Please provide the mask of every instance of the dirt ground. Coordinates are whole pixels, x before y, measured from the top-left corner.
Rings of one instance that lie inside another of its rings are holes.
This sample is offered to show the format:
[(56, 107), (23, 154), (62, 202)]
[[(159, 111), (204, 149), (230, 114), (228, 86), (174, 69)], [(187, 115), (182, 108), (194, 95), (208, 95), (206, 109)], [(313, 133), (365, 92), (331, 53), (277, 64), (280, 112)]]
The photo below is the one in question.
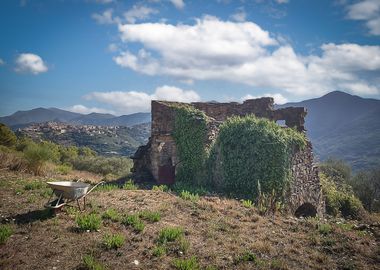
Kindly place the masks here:
[[(379, 227), (366, 225), (357, 226), (358, 222), (336, 219), (332, 220), (299, 219), (289, 216), (260, 216), (254, 208), (246, 208), (237, 200), (206, 196), (195, 202), (185, 200), (171, 193), (151, 190), (127, 190), (95, 191), (88, 196), (86, 212), (93, 212), (101, 214), (109, 208), (115, 208), (120, 214), (136, 213), (143, 210), (159, 211), (162, 219), (157, 222), (145, 222), (145, 229), (139, 233), (119, 222), (103, 221), (99, 230), (94, 232), (78, 231), (75, 219), (77, 212), (70, 207), (64, 207), (63, 211), (53, 216), (42, 207), (50, 195), (50, 190), (43, 185), (31, 185), (31, 183), (47, 182), (48, 178), (37, 178), (30, 175), (5, 171), (0, 171), (0, 222), (10, 224), (14, 234), (0, 248), (0, 269), (84, 269), (83, 258), (88, 253), (108, 269), (176, 269), (173, 264), (174, 259), (195, 257), (202, 269), (380, 269)], [(165, 227), (181, 227), (185, 232), (185, 238), (189, 244), (185, 252), (169, 252), (159, 257), (153, 254), (156, 246), (159, 233)], [(103, 236), (110, 233), (122, 233), (126, 239), (123, 246), (116, 250), (106, 250), (102, 245)], [(258, 258), (254, 261), (241, 259), (248, 252)], [(318, 230), (318, 224), (329, 224), (331, 229), (327, 231)]]

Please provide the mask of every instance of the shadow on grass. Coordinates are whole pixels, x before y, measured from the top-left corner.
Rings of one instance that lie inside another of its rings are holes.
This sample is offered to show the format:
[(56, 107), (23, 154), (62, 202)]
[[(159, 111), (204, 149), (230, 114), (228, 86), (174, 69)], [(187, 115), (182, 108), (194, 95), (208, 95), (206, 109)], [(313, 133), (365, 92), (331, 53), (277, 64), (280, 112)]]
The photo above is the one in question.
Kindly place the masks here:
[(54, 211), (51, 209), (45, 209), (41, 210), (36, 210), (28, 212), (23, 214), (19, 214), (12, 217), (11, 218), (15, 220), (13, 221), (17, 224), (27, 224), (32, 223), (36, 221), (43, 221), (54, 217), (55, 215)]

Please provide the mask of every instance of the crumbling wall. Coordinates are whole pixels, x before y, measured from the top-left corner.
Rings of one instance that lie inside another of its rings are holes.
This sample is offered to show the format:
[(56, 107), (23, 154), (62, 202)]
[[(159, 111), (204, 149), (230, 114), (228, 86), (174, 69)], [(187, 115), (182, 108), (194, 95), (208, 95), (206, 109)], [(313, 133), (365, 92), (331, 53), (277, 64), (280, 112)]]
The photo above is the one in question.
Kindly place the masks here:
[[(144, 181), (150, 179), (160, 184), (174, 184), (177, 165), (180, 161), (178, 157), (176, 145), (173, 136), (176, 111), (173, 107), (181, 105), (181, 103), (158, 101), (152, 101), (151, 107), (152, 111), (151, 136), (147, 145), (139, 147), (134, 157), (134, 166), (132, 170), (137, 177), (145, 177)], [(247, 100), (240, 104), (235, 102), (227, 103), (200, 103), (202, 102), (191, 103), (192, 106), (204, 112), (210, 119), (208, 126), (208, 144), (215, 140), (218, 134), (218, 126), (229, 117), (236, 115), (243, 116), (252, 114), (258, 117), (263, 117), (274, 121), (281, 120), (285, 120), (286, 127), (294, 127), (301, 132), (305, 132), (304, 123), (304, 119), (306, 115), (306, 110), (302, 107), (292, 107), (275, 110), (273, 108), (273, 98), (266, 98)], [(312, 147), (309, 141), (306, 149), (299, 151), (295, 151), (292, 157), (292, 172), (294, 180), (291, 185), (287, 199), (290, 208), (293, 213), (302, 205), (309, 204), (315, 207), (316, 212), (322, 215), (324, 211), (324, 207), (322, 201), (321, 190), (317, 170), (314, 166), (313, 159)]]

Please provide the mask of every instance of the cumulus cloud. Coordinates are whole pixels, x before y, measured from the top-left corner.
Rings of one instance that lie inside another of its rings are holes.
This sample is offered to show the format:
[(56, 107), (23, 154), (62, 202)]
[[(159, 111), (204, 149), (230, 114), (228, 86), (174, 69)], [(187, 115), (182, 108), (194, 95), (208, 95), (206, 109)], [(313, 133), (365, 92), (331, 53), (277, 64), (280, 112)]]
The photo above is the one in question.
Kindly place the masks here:
[(178, 9), (183, 9), (185, 6), (185, 4), (183, 0), (168, 0)]
[(99, 24), (116, 24), (121, 22), (119, 17), (113, 17), (113, 9), (107, 9), (102, 13), (100, 14), (96, 13), (92, 14), (92, 18)]
[(146, 6), (134, 5), (131, 9), (124, 13), (124, 16), (128, 23), (134, 23), (138, 20), (141, 20), (149, 18), (150, 15), (158, 13), (158, 11), (156, 10)]
[(69, 110), (69, 111), (83, 114), (96, 113), (107, 113), (114, 114), (115, 112), (111, 110), (104, 109), (95, 107), (87, 107), (83, 105), (79, 104), (77, 105), (72, 106), (66, 109)]
[[(317, 55), (298, 55), (291, 46), (282, 42), (253, 22), (239, 22), (223, 21), (213, 16), (206, 16), (196, 20), (193, 25), (160, 23), (120, 24), (119, 29), (121, 41), (127, 44), (133, 43), (141, 45), (136, 51), (128, 50), (122, 52), (113, 59), (118, 65), (142, 73), (150, 75), (169, 75), (181, 80), (223, 80), (241, 83), (271, 91), (286, 91), (292, 95), (305, 96), (315, 96), (334, 90), (342, 90), (357, 93), (366, 89), (367, 93), (380, 93), (376, 82), (380, 69), (380, 46), (366, 46), (348, 43), (344, 44), (323, 44), (320, 48), (321, 53)], [(367, 79), (360, 88), (356, 85), (364, 73)]]
[(283, 95), (279, 93), (273, 94), (268, 93), (266, 94), (261, 95), (257, 96), (254, 96), (249, 94), (241, 98), (241, 102), (242, 101), (249, 99), (255, 99), (263, 97), (272, 97), (274, 99), (274, 103), (279, 105), (284, 104), (288, 102), (288, 99), (283, 96)]
[(236, 13), (233, 14), (229, 17), (235, 21), (240, 22), (244, 22), (246, 19), (247, 14), (244, 9), (245, 8), (239, 8)]
[(380, 35), (380, 0), (362, 0), (354, 4), (348, 6), (348, 11), (347, 18), (354, 20), (361, 20), (365, 21), (366, 27), (368, 28), (370, 35)]
[(15, 70), (16, 72), (25, 73), (31, 73), (35, 75), (48, 71), (48, 68), (40, 56), (30, 53), (23, 53), (18, 55), (15, 62), (16, 65)]
[(145, 92), (135, 91), (127, 91), (93, 92), (84, 97), (88, 100), (92, 100), (112, 106), (122, 113), (145, 112), (150, 111), (150, 104), (151, 100), (164, 100), (168, 101), (189, 102), (200, 101), (200, 96), (193, 90), (184, 90), (180, 88), (172, 86), (165, 85), (155, 89), (155, 91), (152, 95)]

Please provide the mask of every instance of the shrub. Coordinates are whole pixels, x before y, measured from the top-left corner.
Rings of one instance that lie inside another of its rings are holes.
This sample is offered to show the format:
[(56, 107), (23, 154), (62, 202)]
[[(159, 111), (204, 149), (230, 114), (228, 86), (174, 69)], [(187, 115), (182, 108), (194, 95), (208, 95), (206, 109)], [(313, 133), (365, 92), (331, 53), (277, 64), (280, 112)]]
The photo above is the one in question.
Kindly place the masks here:
[(161, 217), (161, 214), (159, 212), (155, 212), (146, 210), (139, 213), (139, 217), (149, 221), (152, 222), (156, 222), (160, 221)]
[(180, 193), (180, 197), (185, 200), (189, 200), (190, 201), (195, 202), (199, 200), (199, 195), (197, 194), (193, 194), (188, 191), (183, 191)]
[(132, 166), (132, 162), (131, 159), (124, 157), (112, 157), (94, 156), (96, 157), (90, 156), (78, 156), (78, 158), (71, 160), (74, 169), (92, 172), (98, 174), (106, 175), (111, 173), (119, 177), (121, 177), (129, 174)]
[(179, 227), (166, 227), (162, 229), (159, 234), (158, 241), (160, 244), (164, 244), (168, 242), (172, 242), (176, 240), (184, 235), (183, 229)]
[(105, 270), (106, 268), (91, 255), (85, 255), (83, 258), (84, 269), (85, 268), (87, 270)]
[(137, 214), (134, 214), (130, 215), (126, 215), (124, 218), (122, 223), (125, 225), (130, 226), (138, 233), (143, 231), (145, 227), (145, 225), (141, 220)]
[(0, 124), (0, 145), (3, 145), (8, 147), (13, 146), (16, 144), (17, 138), (15, 134), (5, 125), (1, 123)]
[(192, 257), (188, 259), (174, 259), (173, 262), (173, 266), (178, 270), (199, 270), (200, 268), (199, 264), (198, 263), (197, 258), (193, 256), (194, 257)]
[(63, 175), (66, 175), (72, 171), (72, 165), (70, 164), (61, 164), (56, 167), (56, 171), (59, 173)]
[(380, 212), (380, 169), (374, 169), (372, 170), (359, 172), (357, 175), (350, 180), (350, 184), (352, 187), (355, 194), (361, 201), (366, 210), (370, 212)]
[(82, 214), (77, 216), (76, 221), (77, 224), (80, 230), (84, 231), (88, 230), (91, 231), (95, 231), (99, 229), (101, 224), (101, 218), (98, 214), (92, 213), (90, 214)]
[(126, 190), (137, 190), (138, 188), (138, 186), (131, 180), (129, 180), (125, 182), (123, 186), (123, 189)]
[(158, 185), (160, 186), (154, 185), (152, 188), (153, 191), (158, 191), (167, 192), (169, 190), (168, 186), (164, 185)]
[(102, 214), (102, 218), (105, 219), (110, 220), (114, 222), (116, 222), (120, 220), (120, 215), (115, 209), (111, 208), (109, 209), (108, 209)]
[(24, 155), (28, 163), (28, 169), (36, 175), (41, 175), (43, 171), (43, 167), (48, 160), (50, 160), (53, 155), (53, 153), (49, 147), (48, 145), (41, 145), (34, 143), (32, 143), (27, 146), (24, 150)]
[(0, 244), (4, 244), (7, 240), (13, 233), (13, 232), (12, 228), (8, 225), (0, 225)]
[(242, 200), (242, 205), (247, 208), (251, 208), (253, 206), (253, 202), (250, 200)]
[(326, 223), (320, 223), (322, 224), (318, 224), (318, 232), (321, 234), (326, 235), (332, 232), (332, 228), (331, 225), (330, 225)]
[(103, 238), (103, 246), (107, 249), (117, 249), (121, 247), (124, 244), (125, 240), (125, 236), (121, 234), (106, 234)]

